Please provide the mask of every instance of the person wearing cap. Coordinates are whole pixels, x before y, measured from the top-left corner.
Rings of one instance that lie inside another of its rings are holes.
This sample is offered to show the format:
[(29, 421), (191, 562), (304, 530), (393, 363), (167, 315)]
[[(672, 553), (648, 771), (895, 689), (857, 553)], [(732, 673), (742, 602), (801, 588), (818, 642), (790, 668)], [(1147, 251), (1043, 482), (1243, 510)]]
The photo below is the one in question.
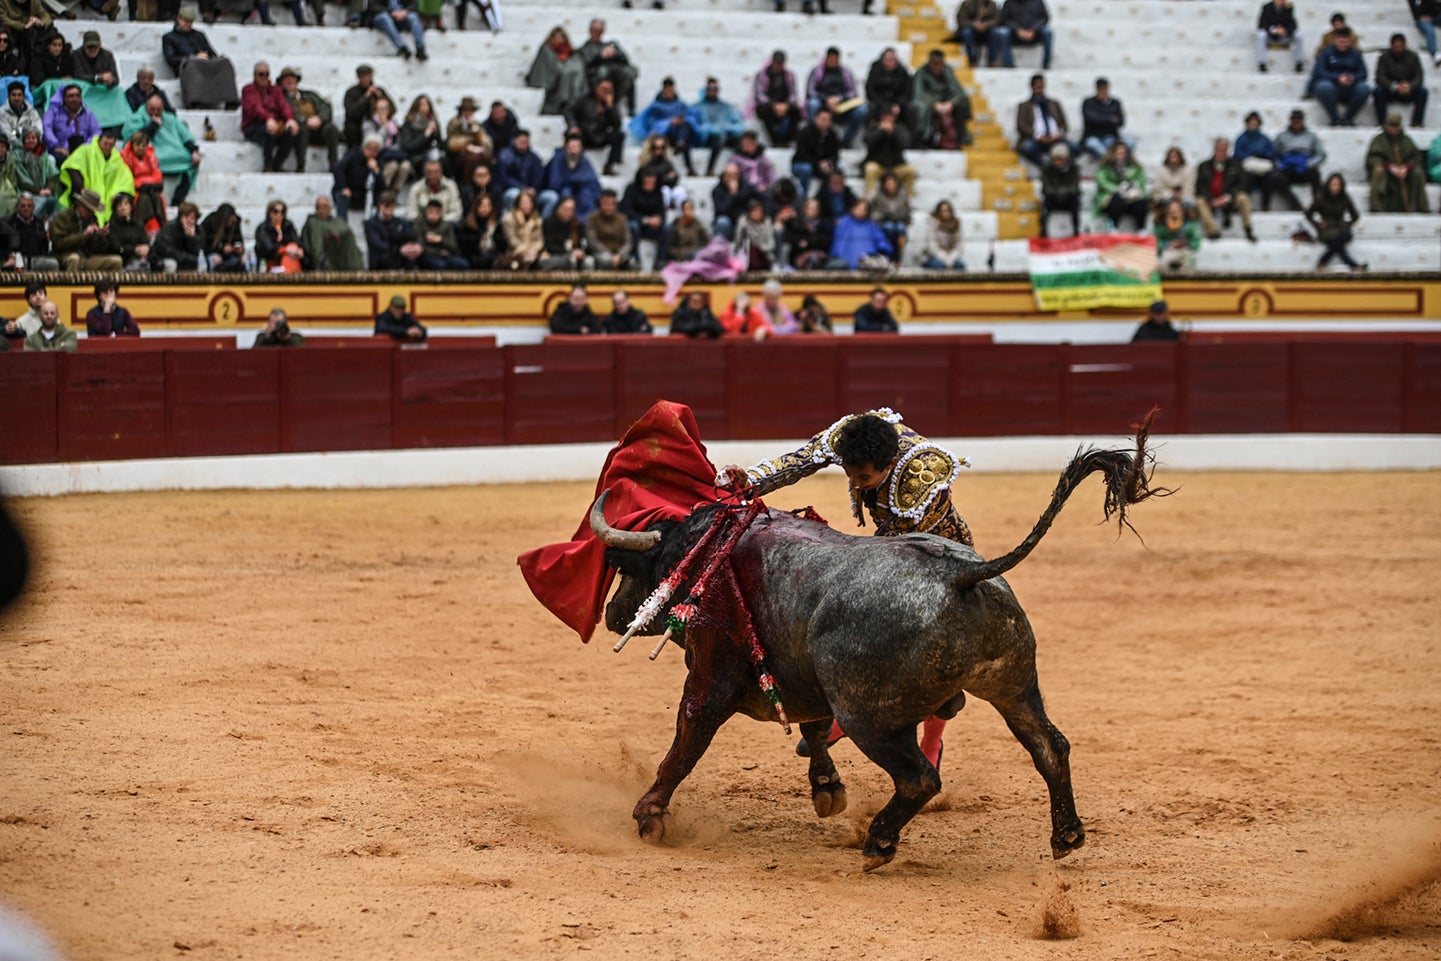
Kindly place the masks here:
[(960, 149), (973, 141), (967, 126), (973, 114), (970, 99), (945, 60), (943, 50), (931, 50), (925, 65), (915, 73), (913, 81), (913, 109), (915, 121), (915, 141), (918, 146), (952, 150)]
[(1290, 0), (1269, 0), (1262, 7), (1259, 15), (1255, 37), (1255, 52), (1259, 72), (1267, 72), (1267, 48), (1290, 48), (1293, 54), (1296, 74), (1304, 71), (1304, 54), (1305, 48)]
[(698, 132), (691, 115), (691, 108), (680, 99), (674, 79), (668, 75), (663, 80), (655, 99), (633, 118), (629, 125), (630, 134), (638, 140), (643, 140), (652, 135), (663, 137), (671, 147), (679, 153), (685, 165), (688, 175), (694, 176), (695, 172), (691, 156), (691, 146), (698, 140)]
[(392, 116), (399, 111), (393, 99), (383, 88), (375, 84), (373, 68), (368, 64), (361, 63), (356, 69), (357, 82), (346, 90), (343, 96), (344, 119), (343, 138), (348, 147), (357, 148), (362, 145), (364, 121), (374, 113), (376, 102), (383, 99), (390, 102)]
[(76, 148), (61, 166), (59, 180), (62, 190), (57, 202), (63, 207), (69, 204), (74, 193), (84, 188), (92, 189), (100, 196), (102, 205), (98, 217), (100, 224), (107, 222), (111, 203), (118, 193), (134, 195), (136, 191), (133, 175), (116, 146), (120, 128), (111, 127), (103, 130), (92, 140)]
[(39, 113), (30, 103), (28, 97), (28, 86), (24, 81), (10, 80), (6, 87), (6, 100), (0, 108), (0, 131), (4, 132), (12, 143), (18, 146), (26, 129), (43, 130), (43, 122)]
[(58, 162), (62, 163), (78, 145), (92, 139), (101, 132), (99, 120), (84, 104), (81, 86), (77, 84), (66, 84), (56, 91), (43, 117), (46, 145)]
[(1370, 210), (1377, 213), (1424, 213), (1429, 211), (1425, 190), (1424, 156), (1412, 139), (1404, 132), (1401, 115), (1393, 110), (1385, 119), (1383, 130), (1372, 139), (1366, 154), (1366, 166), (1370, 180)]
[(626, 131), (615, 103), (615, 92), (610, 80), (601, 80), (588, 92), (579, 97), (566, 108), (565, 116), (568, 126), (577, 129), (587, 150), (609, 148), (603, 172), (607, 176), (613, 175), (621, 162), (626, 138)]
[(790, 145), (803, 119), (800, 104), (800, 93), (794, 72), (787, 68), (787, 56), (785, 50), (775, 50), (752, 81), (751, 101), (754, 112), (765, 128), (770, 142), (779, 148)]
[(45, 222), (37, 213), (37, 201), (35, 195), (27, 191), (23, 191), (17, 196), (15, 213), (7, 220), (18, 239), (18, 252), (22, 255), (26, 269), (38, 272), (54, 272), (60, 269), (58, 261), (50, 255), (51, 248)]
[(408, 305), (405, 296), (396, 295), (391, 298), (388, 309), (376, 316), (374, 335), (387, 335), (398, 341), (418, 342), (426, 340), (428, 332), (407, 309)]
[(197, 10), (195, 5), (187, 3), (180, 8), (175, 20), (175, 28), (162, 37), (162, 53), (167, 63), (180, 80), (182, 104), (188, 108), (213, 107), (230, 107), (239, 102), (234, 65), (229, 59), (219, 55), (210, 44), (204, 33), (193, 28)]
[(377, 194), (375, 215), (365, 221), (365, 233), (367, 241), (368, 266), (372, 270), (419, 270), (419, 261), (424, 251), (411, 222), (396, 214), (396, 197), (393, 191), (386, 190)]
[(138, 110), (151, 96), (160, 96), (164, 111), (174, 114), (175, 110), (164, 90), (156, 85), (155, 68), (147, 63), (137, 69), (136, 82), (125, 91), (127, 104), (131, 111)]
[[(832, 111), (836, 120), (844, 124), (842, 139), (843, 146), (851, 147), (869, 115), (868, 105), (860, 96), (852, 72), (840, 62), (840, 50), (834, 46), (828, 48), (822, 60), (810, 73), (806, 86), (807, 115), (812, 116), (823, 106)], [(837, 109), (844, 105), (845, 110)]]
[(1053, 34), (1049, 24), (1049, 13), (1043, 0), (1006, 0), (1001, 11), (1001, 26), (1005, 29), (1000, 39), (1001, 66), (1012, 69), (1015, 65), (1013, 47), (1040, 45), (1043, 51), (1042, 70), (1051, 69), (1053, 46)]
[(412, 58), (412, 51), (402, 40), (400, 34), (402, 30), (406, 31), (412, 36), (415, 49), (413, 55), (421, 62), (427, 61), (429, 57), (425, 44), (425, 34), (421, 14), (407, 6), (407, 0), (383, 0), (383, 9), (376, 13), (372, 20), (372, 26), (381, 31), (394, 46), (398, 56), (407, 61)]
[(341, 132), (333, 122), (333, 105), (314, 90), (300, 88), (302, 73), (300, 67), (285, 67), (280, 74), (278, 83), (298, 123), (296, 152), (297, 156), (296, 172), (305, 173), (310, 146), (324, 145), (327, 153), (327, 169), (333, 168), (338, 161)]
[(162, 37), (162, 54), (167, 64), (175, 74), (179, 75), (184, 61), (191, 59), (210, 60), (218, 57), (204, 33), (193, 28), (198, 15), (197, 6), (188, 3), (181, 6), (176, 15), (174, 28)]
[(322, 195), (316, 198), (314, 212), (308, 216), (300, 232), (300, 244), (306, 252), (309, 269), (320, 271), (360, 271), (366, 268), (353, 231), (346, 219), (336, 216), (329, 197)]
[(585, 66), (587, 82), (592, 89), (601, 81), (609, 81), (612, 85), (617, 101), (624, 101), (631, 116), (636, 113), (635, 92), (635, 82), (639, 73), (619, 44), (614, 39), (605, 39), (606, 21), (594, 17), (588, 24), (588, 39), (576, 52)]
[[(548, 216), (559, 200), (568, 197), (575, 199), (578, 217), (584, 222), (598, 208), (602, 189), (601, 182), (583, 149), (583, 142), (578, 131), (569, 131), (562, 148), (558, 149), (547, 164), (544, 173), (543, 187), (537, 199), (542, 218)], [(507, 189), (507, 206), (513, 204), (513, 198)]]
[(1404, 34), (1396, 33), (1390, 39), (1390, 49), (1381, 54), (1377, 62), (1373, 98), (1378, 126), (1383, 123), (1388, 112), (1388, 105), (1392, 100), (1411, 103), (1411, 127), (1422, 127), (1429, 94), (1425, 85), (1424, 72), (1419, 56), (1408, 48)]
[[(71, 70), (72, 76), (76, 79), (113, 88), (118, 85), (119, 75), (114, 56), (112, 52), (103, 48), (100, 35), (96, 30), (88, 30), (83, 35), (82, 46), (72, 53)], [(118, 6), (118, 0), (106, 0), (113, 3)]]
[(1337, 30), (1334, 42), (1319, 55), (1317, 65), (1317, 78), (1314, 89), (1316, 98), (1327, 112), (1332, 126), (1355, 126), (1354, 118), (1371, 94), (1372, 86), (1366, 82), (1368, 74), (1366, 63), (1360, 52), (1352, 44), (1352, 32), (1344, 27)]
[(451, 223), (458, 222), (463, 213), (459, 187), (453, 180), (444, 176), (441, 163), (437, 159), (424, 162), (422, 178), (412, 185), (408, 193), (407, 214), (414, 220), (419, 220), (424, 214), (430, 202), (435, 201), (441, 203), (443, 219)]
[(46, 301), (40, 309), (41, 327), (24, 340), (24, 351), (54, 351), (75, 352), (78, 348), (78, 337), (76, 332), (59, 321), (59, 308), (53, 301)]
[(491, 164), (504, 145), (497, 145), (476, 115), (478, 110), (478, 104), (472, 96), (464, 96), (458, 106), (456, 115), (446, 124), (445, 133), (446, 153), (452, 170), (459, 182), (469, 182), (477, 166)]
[(1291, 189), (1292, 185), (1304, 183), (1310, 187), (1313, 199), (1321, 189), (1320, 170), (1326, 158), (1326, 153), (1318, 136), (1306, 126), (1304, 110), (1296, 109), (1291, 112), (1287, 128), (1276, 136), (1274, 143), (1278, 156), (1276, 163), (1277, 181), (1295, 208), (1300, 211), (1305, 208)]
[(163, 98), (157, 93), (146, 100), (125, 124), (121, 134), (129, 140), (137, 133), (144, 133), (153, 146), (156, 162), (161, 173), (179, 177), (170, 202), (173, 207), (185, 201), (194, 184), (201, 158), (200, 149), (195, 137), (183, 119), (173, 112), (165, 109)]
[(120, 271), (123, 265), (118, 242), (110, 236), (108, 229), (99, 222), (98, 217), (106, 209), (99, 194), (91, 188), (77, 190), (72, 205), (63, 209), (50, 220), (49, 229), (53, 251), (63, 270), (68, 272), (85, 271)]
[(1181, 332), (1173, 325), (1167, 302), (1163, 300), (1157, 300), (1150, 305), (1146, 319), (1138, 326), (1131, 339), (1131, 343), (1146, 342), (1175, 342), (1182, 338)]

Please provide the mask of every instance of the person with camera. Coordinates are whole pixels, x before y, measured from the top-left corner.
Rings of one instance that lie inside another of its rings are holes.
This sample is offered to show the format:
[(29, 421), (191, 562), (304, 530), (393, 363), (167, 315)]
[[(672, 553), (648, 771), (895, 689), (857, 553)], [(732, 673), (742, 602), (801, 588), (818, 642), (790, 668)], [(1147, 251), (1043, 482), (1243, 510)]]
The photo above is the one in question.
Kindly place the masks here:
[(270, 311), (265, 328), (257, 334), (251, 348), (274, 347), (286, 348), (303, 346), (305, 341), (304, 336), (290, 328), (286, 311), (280, 308), (275, 308)]

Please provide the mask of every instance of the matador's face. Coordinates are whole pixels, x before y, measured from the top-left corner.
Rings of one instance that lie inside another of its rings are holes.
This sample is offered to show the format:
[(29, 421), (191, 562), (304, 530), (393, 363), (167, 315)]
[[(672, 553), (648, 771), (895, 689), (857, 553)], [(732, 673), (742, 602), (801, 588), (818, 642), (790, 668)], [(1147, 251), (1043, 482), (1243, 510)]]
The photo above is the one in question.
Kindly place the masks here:
[(852, 488), (858, 490), (865, 491), (877, 489), (887, 480), (898, 459), (894, 458), (882, 467), (871, 465), (842, 465)]

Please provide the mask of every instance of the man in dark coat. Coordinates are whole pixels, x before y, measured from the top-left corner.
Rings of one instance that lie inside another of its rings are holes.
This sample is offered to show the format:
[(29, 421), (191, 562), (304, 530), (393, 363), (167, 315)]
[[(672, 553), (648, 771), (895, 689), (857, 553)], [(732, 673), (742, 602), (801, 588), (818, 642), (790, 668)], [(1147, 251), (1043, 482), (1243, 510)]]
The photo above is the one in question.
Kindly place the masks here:
[(387, 335), (399, 341), (417, 342), (426, 340), (428, 332), (407, 309), (408, 304), (404, 296), (396, 295), (391, 298), (388, 309), (380, 313), (376, 318), (374, 333), (378, 335)]
[(1429, 94), (1424, 81), (1424, 71), (1419, 56), (1408, 48), (1404, 34), (1392, 34), (1389, 50), (1381, 54), (1377, 62), (1373, 98), (1378, 126), (1383, 124), (1388, 111), (1388, 104), (1393, 100), (1411, 103), (1411, 127), (1422, 127)]

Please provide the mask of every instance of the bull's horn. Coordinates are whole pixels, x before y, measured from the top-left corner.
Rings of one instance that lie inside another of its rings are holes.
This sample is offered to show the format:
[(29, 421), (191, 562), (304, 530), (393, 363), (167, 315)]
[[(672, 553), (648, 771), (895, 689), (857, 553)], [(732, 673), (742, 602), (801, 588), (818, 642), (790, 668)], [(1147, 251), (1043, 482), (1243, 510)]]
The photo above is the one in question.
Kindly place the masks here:
[(661, 535), (659, 531), (643, 531), (635, 532), (619, 530), (610, 526), (604, 516), (603, 507), (609, 491), (601, 494), (592, 507), (590, 514), (590, 526), (598, 538), (607, 546), (623, 550), (640, 551), (648, 550), (660, 541)]

